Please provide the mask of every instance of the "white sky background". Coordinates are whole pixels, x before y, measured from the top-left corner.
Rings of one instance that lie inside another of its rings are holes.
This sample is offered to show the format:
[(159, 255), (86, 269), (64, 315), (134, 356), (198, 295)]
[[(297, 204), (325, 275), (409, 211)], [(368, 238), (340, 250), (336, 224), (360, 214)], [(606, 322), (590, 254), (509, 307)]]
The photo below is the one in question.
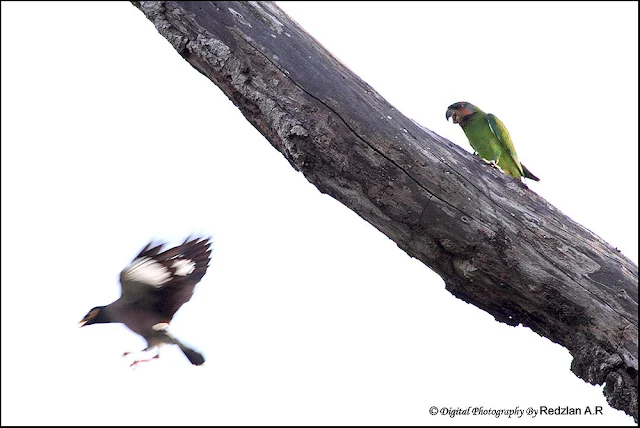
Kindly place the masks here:
[[(439, 277), (347, 208), (312, 186), (250, 125), (220, 90), (183, 60), (138, 9), (128, 3), (2, 3), (2, 424), (296, 424), (635, 425), (630, 417), (607, 406), (601, 387), (591, 386), (571, 373), (569, 352), (526, 328), (501, 325), (486, 313), (450, 295)], [(638, 3), (291, 3), (279, 5), (307, 31), (404, 114), (471, 151), (460, 127), (444, 120), (447, 105), (466, 100), (499, 117), (508, 127), (521, 160), (542, 180), (528, 187), (638, 263)], [(152, 237), (177, 244), (189, 233), (210, 234), (215, 238), (211, 266), (192, 299), (174, 318), (172, 332), (207, 356), (204, 367), (192, 367), (176, 347), (163, 347), (161, 359), (132, 371), (121, 353), (143, 348), (143, 340), (118, 324), (77, 328), (77, 323), (91, 307), (111, 302), (119, 296), (118, 273)], [(430, 416), (429, 407), (537, 408), (604, 406), (604, 416), (472, 417)]]

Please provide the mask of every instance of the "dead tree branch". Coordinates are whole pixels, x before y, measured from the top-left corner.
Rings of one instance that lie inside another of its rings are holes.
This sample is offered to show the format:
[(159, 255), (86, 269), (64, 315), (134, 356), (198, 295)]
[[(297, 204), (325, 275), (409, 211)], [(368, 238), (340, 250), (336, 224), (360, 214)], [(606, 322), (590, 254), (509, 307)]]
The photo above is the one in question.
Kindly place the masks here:
[(572, 371), (587, 382), (606, 385), (604, 392), (610, 404), (637, 418), (638, 320), (638, 268), (610, 245), (554, 208), (541, 197), (452, 143), (406, 118), (271, 2), (166, 2), (133, 2), (190, 64), (216, 84), (279, 152), (318, 189), (340, 201), (397, 243), (407, 254), (422, 261), (443, 278), (450, 293), (492, 314), (496, 320), (515, 326), (521, 324), (567, 348), (573, 356)]

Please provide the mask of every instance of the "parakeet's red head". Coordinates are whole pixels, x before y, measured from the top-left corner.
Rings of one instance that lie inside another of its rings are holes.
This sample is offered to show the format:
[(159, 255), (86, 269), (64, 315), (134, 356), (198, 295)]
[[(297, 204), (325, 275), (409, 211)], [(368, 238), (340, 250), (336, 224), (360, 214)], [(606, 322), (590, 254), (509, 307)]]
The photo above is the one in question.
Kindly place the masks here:
[(446, 114), (446, 119), (452, 118), (453, 122), (454, 123), (458, 124), (462, 122), (466, 119), (468, 120), (471, 115), (480, 111), (479, 109), (472, 104), (467, 102), (456, 102), (448, 107)]

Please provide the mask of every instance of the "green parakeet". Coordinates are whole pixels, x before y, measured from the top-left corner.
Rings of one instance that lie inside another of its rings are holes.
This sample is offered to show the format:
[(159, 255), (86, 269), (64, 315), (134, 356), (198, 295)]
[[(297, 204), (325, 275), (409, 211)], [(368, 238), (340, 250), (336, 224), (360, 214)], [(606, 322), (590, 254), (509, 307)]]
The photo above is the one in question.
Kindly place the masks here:
[(446, 112), (446, 119), (453, 118), (453, 122), (460, 125), (467, 137), (472, 147), (480, 157), (496, 164), (507, 174), (518, 179), (524, 177), (536, 181), (540, 180), (524, 166), (519, 161), (509, 133), (503, 123), (491, 113), (487, 114), (469, 102), (458, 102), (449, 106)]

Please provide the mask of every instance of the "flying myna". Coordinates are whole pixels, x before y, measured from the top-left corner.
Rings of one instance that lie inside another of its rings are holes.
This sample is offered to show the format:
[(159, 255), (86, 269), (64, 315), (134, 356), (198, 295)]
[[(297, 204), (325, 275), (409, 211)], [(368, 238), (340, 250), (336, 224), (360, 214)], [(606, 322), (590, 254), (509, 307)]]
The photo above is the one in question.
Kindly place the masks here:
[(186, 346), (170, 334), (167, 329), (169, 323), (176, 312), (184, 303), (190, 300), (196, 285), (206, 273), (210, 259), (210, 238), (187, 239), (182, 245), (160, 252), (164, 244), (153, 246), (149, 243), (120, 274), (121, 292), (120, 298), (106, 306), (99, 306), (90, 310), (80, 323), (80, 326), (102, 323), (122, 323), (145, 339), (148, 346), (142, 351), (148, 351), (155, 348), (157, 352), (155, 356), (147, 360), (136, 360), (131, 366), (159, 357), (159, 347), (164, 344), (177, 344), (193, 365), (201, 365), (206, 361), (200, 353)]

